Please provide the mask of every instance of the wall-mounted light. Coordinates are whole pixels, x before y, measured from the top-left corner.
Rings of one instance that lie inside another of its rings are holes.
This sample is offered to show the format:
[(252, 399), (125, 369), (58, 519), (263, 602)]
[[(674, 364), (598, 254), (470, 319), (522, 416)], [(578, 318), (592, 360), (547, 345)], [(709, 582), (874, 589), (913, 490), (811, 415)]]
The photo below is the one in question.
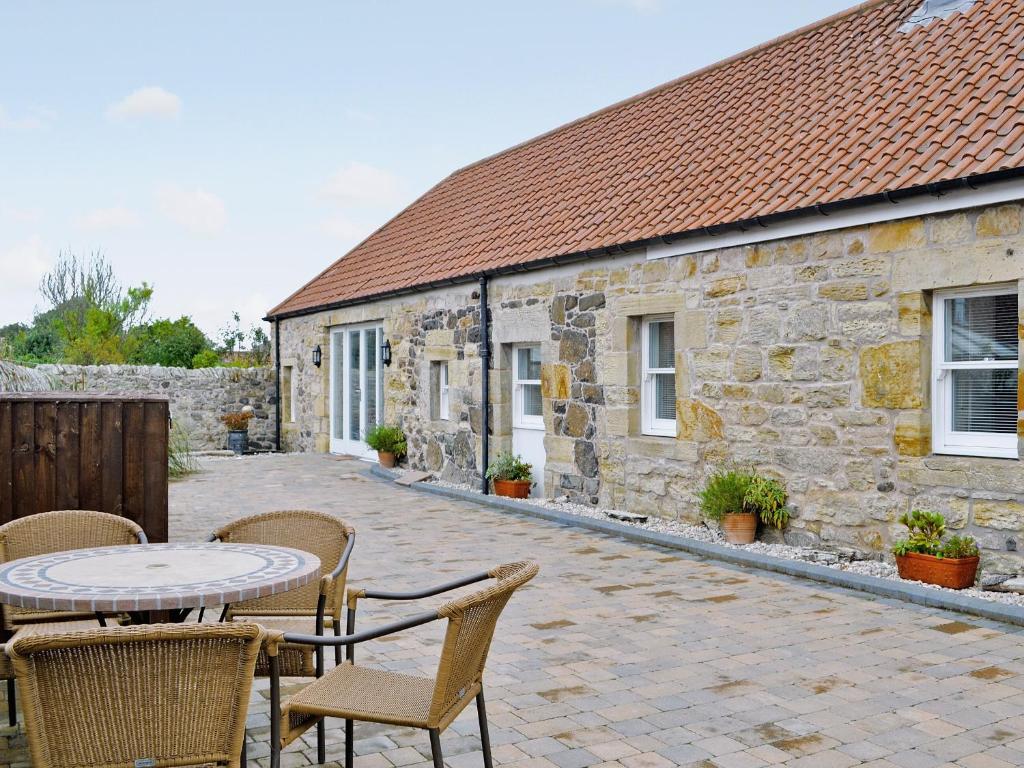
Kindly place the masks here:
[(314, 349), (312, 353), (312, 361), (315, 366), (319, 368), (322, 362), (322, 351), (320, 345), (317, 345)]
[(389, 340), (385, 339), (381, 346), (381, 360), (384, 365), (390, 367), (392, 360), (391, 346)]

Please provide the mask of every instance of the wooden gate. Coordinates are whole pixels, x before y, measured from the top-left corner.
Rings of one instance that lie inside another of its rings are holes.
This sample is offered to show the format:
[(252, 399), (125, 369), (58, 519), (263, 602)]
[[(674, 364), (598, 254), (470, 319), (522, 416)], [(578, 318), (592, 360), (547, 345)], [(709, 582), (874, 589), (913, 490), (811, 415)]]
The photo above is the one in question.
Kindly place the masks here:
[(169, 406), (167, 397), (144, 395), (97, 395), (81, 393), (0, 393), (0, 524), (32, 514), (58, 509), (98, 510), (126, 517), (141, 525), (151, 542), (167, 541), (168, 488), (167, 457), (169, 422)]

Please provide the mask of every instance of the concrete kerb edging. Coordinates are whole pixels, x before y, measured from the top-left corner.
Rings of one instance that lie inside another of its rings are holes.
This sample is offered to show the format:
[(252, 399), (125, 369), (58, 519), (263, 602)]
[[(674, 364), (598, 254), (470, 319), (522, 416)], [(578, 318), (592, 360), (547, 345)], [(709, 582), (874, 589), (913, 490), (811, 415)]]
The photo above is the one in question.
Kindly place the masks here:
[[(478, 504), (559, 523), (571, 527), (583, 528), (621, 537), (628, 540), (686, 552), (698, 556), (742, 566), (779, 573), (867, 593), (881, 597), (901, 600), (921, 606), (954, 611), (1024, 627), (1024, 607), (998, 603), (968, 596), (953, 594), (922, 586), (843, 571), (816, 564), (771, 557), (767, 555), (644, 529), (613, 521), (578, 516), (497, 496), (486, 496), (466, 490), (439, 486), (428, 483), (417, 483), (409, 487), (414, 490)], [(369, 474), (380, 479), (394, 480), (398, 475), (376, 465), (369, 469)]]

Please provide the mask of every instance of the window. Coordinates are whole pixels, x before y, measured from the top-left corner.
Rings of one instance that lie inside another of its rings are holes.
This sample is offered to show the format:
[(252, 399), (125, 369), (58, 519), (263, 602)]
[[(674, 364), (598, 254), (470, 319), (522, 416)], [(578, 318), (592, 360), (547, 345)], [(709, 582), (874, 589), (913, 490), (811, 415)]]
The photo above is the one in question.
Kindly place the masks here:
[(1017, 458), (1018, 302), (1016, 286), (997, 286), (981, 289), (935, 292), (933, 304), (933, 450), (937, 453)]
[(675, 356), (674, 341), (674, 322), (670, 315), (643, 319), (641, 340), (642, 354), (641, 408), (642, 416), (642, 433), (651, 435), (676, 436)]
[(431, 402), (431, 417), (436, 420), (450, 420), (449, 369), (449, 365), (447, 361), (431, 362), (432, 393)]
[(286, 422), (291, 422), (295, 421), (295, 383), (292, 366), (282, 366), (281, 385), (282, 420)]
[(515, 347), (513, 363), (513, 427), (543, 427), (543, 414), (541, 388), (541, 358), (539, 345)]

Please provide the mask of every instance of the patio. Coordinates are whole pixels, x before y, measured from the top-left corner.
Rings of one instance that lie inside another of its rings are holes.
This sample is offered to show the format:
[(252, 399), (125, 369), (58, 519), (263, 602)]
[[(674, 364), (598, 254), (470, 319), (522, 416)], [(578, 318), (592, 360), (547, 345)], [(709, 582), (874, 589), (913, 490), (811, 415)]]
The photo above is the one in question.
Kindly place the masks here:
[[(170, 538), (177, 541), (201, 540), (218, 525), (245, 514), (284, 508), (317, 509), (341, 515), (359, 531), (348, 583), (391, 588), (438, 582), (507, 561), (531, 557), (541, 564), (541, 575), (510, 602), (495, 639), (486, 675), (495, 763), (540, 768), (600, 765), (634, 768), (687, 765), (751, 768), (766, 765), (837, 768), (859, 764), (913, 768), (947, 765), (980, 768), (1024, 764), (1024, 646), (1020, 629), (889, 602), (789, 579), (749, 572), (404, 489), (363, 475), (366, 465), (318, 454), (207, 461), (203, 473), (171, 485)], [(357, 765), (366, 768), (429, 765), (427, 735), (417, 730), (356, 724)], [(398, 671), (432, 674), (440, 633), (435, 625), (359, 648), (356, 657)], [(442, 738), (448, 765), (458, 768), (482, 767), (475, 712), (470, 707)], [(268, 753), (267, 681), (258, 679), (249, 718), (250, 764), (265, 765)], [(316, 764), (313, 732), (284, 752), (283, 767)], [(359, 628), (414, 611), (412, 606), (384, 608), (371, 602), (360, 609)], [(329, 722), (328, 760), (343, 759), (341, 721)], [(22, 737), (13, 737), (0, 760), (27, 766)]]

